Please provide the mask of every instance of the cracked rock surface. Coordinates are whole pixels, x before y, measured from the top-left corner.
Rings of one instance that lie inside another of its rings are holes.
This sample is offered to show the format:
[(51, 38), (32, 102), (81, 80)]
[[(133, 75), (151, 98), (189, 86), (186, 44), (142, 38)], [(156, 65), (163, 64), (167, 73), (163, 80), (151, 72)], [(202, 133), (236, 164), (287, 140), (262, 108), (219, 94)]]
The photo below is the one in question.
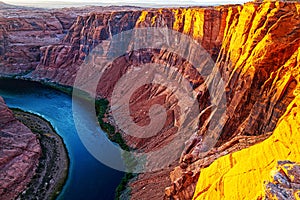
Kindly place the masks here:
[(12, 111), (10, 111), (4, 102), (1, 96), (0, 98), (0, 178), (0, 195), (1, 199), (13, 199), (17, 197), (26, 187), (35, 173), (39, 160), (41, 153), (41, 148), (38, 140), (36, 135), (31, 132), (29, 128), (28, 128), (16, 119), (13, 115)]

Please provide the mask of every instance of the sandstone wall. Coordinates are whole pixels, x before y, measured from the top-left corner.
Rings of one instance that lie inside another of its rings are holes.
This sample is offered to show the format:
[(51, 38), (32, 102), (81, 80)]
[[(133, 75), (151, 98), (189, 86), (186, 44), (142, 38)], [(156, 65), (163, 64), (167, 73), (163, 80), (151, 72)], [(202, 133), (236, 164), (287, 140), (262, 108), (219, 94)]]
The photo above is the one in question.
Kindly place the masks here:
[(41, 155), (41, 148), (38, 140), (36, 135), (31, 132), (29, 128), (28, 128), (16, 119), (6, 105), (1, 96), (0, 98), (0, 165), (0, 193), (1, 199), (13, 199), (17, 197), (23, 190), (25, 190), (27, 185), (31, 180), (39, 163), (39, 158)]
[[(183, 199), (188, 199), (192, 198), (201, 169), (207, 167), (218, 158), (261, 142), (270, 136), (287, 108), (295, 99), (295, 91), (299, 81), (297, 77), (296, 56), (298, 51), (300, 35), (299, 3), (276, 2), (252, 3), (237, 5), (201, 8), (155, 9), (129, 11), (125, 10), (121, 11), (93, 12), (86, 15), (78, 16), (72, 25), (63, 17), (58, 15), (48, 27), (49, 31), (68, 29), (63, 38), (58, 42), (49, 41), (40, 48), (41, 55), (38, 65), (31, 68), (35, 70), (29, 75), (32, 79), (51, 81), (67, 85), (73, 85), (76, 74), (83, 61), (93, 48), (111, 36), (136, 27), (167, 27), (190, 36), (203, 46), (216, 63), (215, 67), (219, 70), (226, 85), (227, 112), (224, 116), (224, 127), (216, 146), (204, 155), (205, 145), (201, 142), (201, 138), (213, 136), (207, 134), (207, 130), (210, 124), (217, 126), (218, 122), (209, 119), (210, 109), (200, 119), (199, 130), (186, 144), (180, 160), (164, 171), (151, 174), (141, 174), (137, 180), (130, 183), (132, 190), (131, 195), (132, 199), (160, 199), (164, 198)], [(209, 100), (210, 96), (209, 91), (201, 89), (204, 85), (203, 76), (197, 75), (191, 64), (171, 52), (142, 50), (135, 52), (131, 52), (113, 62), (98, 87), (98, 94), (109, 99), (116, 83), (128, 69), (142, 63), (163, 63), (177, 68), (187, 77), (194, 89), (202, 94), (198, 100), (199, 108), (202, 112), (210, 106)], [(131, 116), (138, 125), (145, 125), (149, 123), (148, 113), (150, 105), (157, 103), (162, 104), (167, 110), (167, 120), (162, 130), (156, 138), (141, 139), (123, 135), (129, 146), (148, 152), (167, 144), (177, 130), (176, 120), (178, 119), (178, 101), (174, 100), (174, 95), (168, 93), (166, 89), (155, 85), (151, 85), (138, 90), (130, 103), (131, 111)], [(13, 46), (7, 38), (14, 36), (13, 32), (2, 31), (2, 46)], [(18, 74), (22, 68), (6, 62), (2, 71), (16, 69)], [(171, 170), (171, 184), (168, 177)], [(29, 60), (21, 57), (25, 63)], [(29, 41), (21, 41), (25, 44)]]

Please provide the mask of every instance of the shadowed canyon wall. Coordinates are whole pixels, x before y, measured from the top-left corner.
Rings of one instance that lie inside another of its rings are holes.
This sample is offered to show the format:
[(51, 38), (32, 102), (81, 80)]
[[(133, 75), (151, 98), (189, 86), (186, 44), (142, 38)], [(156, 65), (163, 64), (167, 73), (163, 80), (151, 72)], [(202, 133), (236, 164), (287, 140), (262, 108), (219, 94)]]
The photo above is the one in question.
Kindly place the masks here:
[[(110, 7), (105, 8), (101, 7), (67, 8), (61, 9), (55, 9), (51, 10), (34, 8), (12, 6), (4, 3), (0, 3), (0, 73), (3, 75), (24, 75), (34, 70), (41, 60), (41, 53), (46, 46), (54, 44), (58, 44), (62, 42), (68, 31), (78, 16), (79, 15), (83, 15), (93, 11), (111, 11), (116, 9), (120, 10), (122, 8)], [(134, 10), (138, 8), (131, 8)]]
[[(200, 118), (199, 130), (186, 143), (180, 160), (175, 162), (167, 169), (149, 174), (140, 174), (137, 179), (130, 182), (131, 190), (130, 194), (132, 199), (192, 199), (197, 182), (200, 175), (196, 198), (202, 199), (201, 195), (211, 195), (214, 189), (218, 191), (216, 195), (221, 195), (222, 188), (207, 187), (215, 181), (223, 185), (222, 175), (217, 173), (219, 157), (230, 160), (232, 153), (249, 147), (263, 141), (269, 141), (275, 134), (274, 129), (281, 124), (279, 120), (295, 100), (297, 88), (299, 87), (299, 59), (298, 54), (300, 35), (300, 3), (272, 2), (256, 3), (252, 2), (241, 5), (236, 5), (200, 8), (190, 8), (135, 10), (112, 11), (100, 12), (96, 11), (77, 17), (72, 25), (67, 23), (68, 17), (49, 18), (46, 31), (52, 34), (55, 41), (44, 39), (40, 44), (37, 39), (34, 45), (38, 53), (33, 52), (21, 54), (23, 46), (20, 50), (11, 38), (16, 37), (14, 30), (19, 30), (18, 34), (29, 33), (23, 28), (14, 27), (14, 22), (23, 20), (15, 19), (10, 23), (3, 17), (0, 45), (5, 49), (11, 49), (9, 53), (3, 51), (0, 56), (1, 72), (8, 74), (19, 74), (25, 71), (29, 72), (26, 76), (35, 80), (56, 82), (65, 85), (72, 85), (75, 79), (77, 71), (85, 58), (98, 44), (107, 45), (104, 41), (111, 36), (130, 29), (142, 27), (166, 27), (183, 33), (191, 37), (201, 44), (215, 62), (214, 68), (219, 70), (225, 83), (225, 93), (227, 101), (226, 112), (223, 116), (224, 127), (216, 145), (207, 152), (202, 139), (210, 136), (206, 134), (210, 124), (219, 124), (208, 117), (213, 112), (209, 101), (210, 95), (203, 80), (206, 75), (198, 75), (191, 65), (184, 59), (175, 54), (161, 50), (144, 50), (131, 52), (115, 60), (111, 65), (105, 77), (99, 85), (97, 91), (100, 96), (110, 99), (113, 89), (117, 82), (130, 68), (142, 63), (162, 63), (177, 68), (190, 82), (194, 90), (199, 92), (198, 102), (200, 111), (206, 111)], [(150, 106), (157, 102), (167, 108), (167, 120), (158, 137), (142, 139), (126, 135), (124, 137), (129, 146), (148, 152), (167, 144), (177, 130), (178, 106), (177, 100), (169, 102), (175, 97), (164, 88), (156, 85), (151, 85), (137, 90), (130, 103), (131, 111), (131, 116), (138, 125), (145, 125), (149, 123), (148, 111)], [(216, 173), (213, 181), (202, 183), (206, 178), (200, 178), (206, 173)], [(27, 45), (23, 48), (28, 49), (30, 42), (26, 40), (19, 42)], [(241, 155), (234, 159), (236, 163), (243, 160)], [(7, 58), (18, 57), (18, 62)], [(290, 161), (299, 162), (296, 156)], [(281, 158), (274, 158), (273, 164), (277, 162)], [(228, 160), (229, 165), (227, 169), (234, 168)], [(11, 52), (15, 52), (17, 56), (12, 56)], [(266, 152), (265, 156), (271, 156)]]

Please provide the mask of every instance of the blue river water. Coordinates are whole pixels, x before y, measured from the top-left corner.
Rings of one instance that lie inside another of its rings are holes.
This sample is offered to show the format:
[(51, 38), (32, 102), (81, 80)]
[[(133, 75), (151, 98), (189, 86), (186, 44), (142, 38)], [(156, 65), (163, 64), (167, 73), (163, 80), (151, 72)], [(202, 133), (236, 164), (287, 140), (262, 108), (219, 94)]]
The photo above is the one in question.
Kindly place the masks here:
[[(2, 96), (9, 107), (15, 108), (19, 108), (26, 111), (37, 114), (41, 116), (50, 122), (58, 134), (62, 137), (67, 148), (70, 160), (70, 167), (67, 181), (58, 199), (69, 200), (107, 200), (114, 199), (114, 193), (116, 188), (124, 174), (123, 172), (119, 172), (104, 165), (94, 158), (86, 149), (79, 139), (74, 123), (72, 112), (72, 98), (65, 94), (37, 83), (19, 80), (0, 80), (0, 96)], [(84, 112), (84, 107), (81, 111)]]

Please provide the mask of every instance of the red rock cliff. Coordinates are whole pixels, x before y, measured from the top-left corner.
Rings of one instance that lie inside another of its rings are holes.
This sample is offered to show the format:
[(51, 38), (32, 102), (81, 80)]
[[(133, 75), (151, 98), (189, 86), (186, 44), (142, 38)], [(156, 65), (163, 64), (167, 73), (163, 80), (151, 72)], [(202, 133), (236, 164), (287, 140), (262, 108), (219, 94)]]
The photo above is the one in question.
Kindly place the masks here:
[[(41, 54), (44, 50), (46, 46), (61, 43), (66, 35), (66, 34), (76, 19), (78, 15), (84, 15), (95, 10), (99, 12), (104, 10), (102, 7), (68, 8), (48, 10), (44, 9), (31, 8), (14, 6), (2, 3), (0, 5), (0, 74), (9, 76), (16, 75), (24, 75), (34, 70), (41, 60)], [(107, 7), (105, 10), (113, 10), (118, 9), (115, 7)]]
[[(0, 73), (10, 75), (26, 73), (27, 72), (34, 69), (40, 60), (40, 47), (51, 44), (60, 42), (64, 35), (64, 30), (67, 26), (58, 19), (60, 18), (47, 11), (43, 11), (21, 8), (10, 7), (8, 8), (0, 6)], [(69, 15), (69, 21), (71, 18)]]
[(36, 169), (39, 162), (39, 158), (41, 154), (41, 148), (38, 140), (36, 135), (31, 132), (27, 127), (20, 122), (15, 119), (12, 112), (8, 109), (3, 100), (0, 96), (0, 163), (0, 193), (1, 199), (14, 199), (24, 190), (34, 174)]
[(294, 91), (296, 90), (298, 82), (297, 75), (297, 64), (295, 64), (295, 56), (298, 52), (300, 35), (299, 3), (269, 2), (260, 4), (252, 3), (248, 3), (242, 6), (234, 7), (228, 9), (227, 23), (221, 49), (216, 63), (221, 72), (226, 84), (227, 107), (226, 122), (219, 140), (216, 147), (209, 152), (205, 158), (200, 158), (196, 155), (201, 151), (201, 144), (195, 145), (191, 142), (192, 146), (187, 154), (183, 159), (188, 163), (192, 163), (185, 169), (177, 168), (171, 173), (171, 177), (175, 184), (168, 188), (166, 192), (177, 199), (188, 199), (193, 192), (193, 181), (197, 181), (197, 179), (191, 179), (190, 176), (184, 175), (185, 171), (192, 171), (192, 174), (199, 174), (200, 168), (209, 166), (216, 158), (248, 147), (264, 139), (270, 135), (276, 126), (278, 120), (286, 110), (288, 105), (295, 99)]
[[(175, 163), (164, 171), (151, 174), (140, 174), (138, 179), (130, 183), (132, 190), (131, 195), (132, 199), (160, 199), (164, 198), (183, 199), (188, 199), (192, 198), (199, 175), (201, 169), (210, 165), (213, 161), (222, 156), (248, 147), (266, 139), (271, 135), (278, 121), (295, 97), (293, 93), (299, 81), (296, 77), (297, 72), (292, 64), (293, 56), (299, 47), (300, 32), (299, 3), (276, 2), (248, 3), (242, 6), (238, 5), (202, 8), (158, 9), (111, 12), (94, 12), (88, 15), (78, 16), (61, 43), (46, 46), (41, 48), (42, 54), (40, 62), (31, 75), (32, 79), (52, 81), (66, 85), (72, 85), (79, 67), (92, 49), (110, 36), (135, 27), (166, 27), (187, 34), (199, 42), (209, 53), (216, 63), (215, 67), (220, 71), (226, 85), (227, 112), (224, 116), (224, 127), (216, 146), (203, 157), (204, 145), (201, 138), (210, 136), (206, 134), (210, 123), (219, 123), (209, 120), (210, 108), (200, 120), (199, 131), (187, 142), (180, 161)], [(167, 120), (158, 138), (140, 139), (123, 135), (130, 146), (139, 148), (145, 151), (150, 151), (163, 145), (169, 140), (177, 129), (175, 122), (178, 116), (177, 107), (177, 101), (168, 102), (173, 96), (164, 89), (154, 86), (142, 88), (136, 92), (131, 103), (131, 114), (137, 124), (143, 125), (147, 124), (149, 119), (146, 115), (151, 104), (158, 103), (164, 105), (167, 109)], [(116, 83), (127, 70), (138, 63), (154, 62), (167, 64), (183, 71), (195, 90), (199, 90), (204, 83), (201, 77), (197, 76), (189, 64), (173, 53), (161, 51), (142, 51), (130, 53), (119, 58), (112, 64), (98, 88), (99, 95), (109, 98)], [(199, 100), (199, 107), (201, 111), (207, 109), (209, 105), (209, 94), (208, 90), (203, 90)], [(171, 184), (167, 177), (171, 170)], [(165, 186), (169, 187), (164, 191)]]

